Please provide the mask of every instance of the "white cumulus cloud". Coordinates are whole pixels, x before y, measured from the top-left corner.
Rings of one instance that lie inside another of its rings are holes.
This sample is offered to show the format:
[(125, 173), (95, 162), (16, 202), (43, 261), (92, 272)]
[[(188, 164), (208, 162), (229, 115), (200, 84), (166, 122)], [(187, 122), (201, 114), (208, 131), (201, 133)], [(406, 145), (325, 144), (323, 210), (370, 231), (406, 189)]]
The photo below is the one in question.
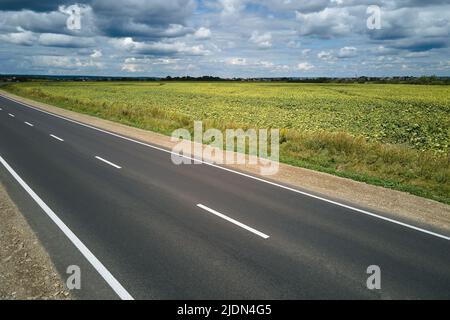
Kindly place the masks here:
[(314, 65), (311, 64), (307, 62), (302, 62), (298, 64), (297, 67), (299, 70), (306, 71), (310, 70), (314, 68)]
[(249, 41), (257, 45), (257, 47), (263, 49), (267, 49), (272, 47), (272, 36), (270, 32), (268, 32), (261, 34), (257, 31), (254, 31), (251, 36)]
[(209, 39), (211, 37), (211, 33), (210, 29), (204, 27), (200, 27), (194, 34), (194, 37), (197, 39), (202, 40)]

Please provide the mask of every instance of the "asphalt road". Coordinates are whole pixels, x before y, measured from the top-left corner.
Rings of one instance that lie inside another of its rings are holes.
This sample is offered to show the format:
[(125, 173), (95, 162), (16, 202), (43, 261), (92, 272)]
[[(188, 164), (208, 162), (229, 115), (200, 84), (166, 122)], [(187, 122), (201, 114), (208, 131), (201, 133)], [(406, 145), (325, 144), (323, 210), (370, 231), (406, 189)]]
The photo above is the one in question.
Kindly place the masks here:
[[(49, 252), (58, 269), (63, 273), (69, 264), (80, 265), (83, 287), (74, 293), (82, 298), (191, 299), (408, 299), (450, 298), (450, 242), (447, 238), (417, 230), (330, 202), (206, 164), (188, 165), (173, 165), (169, 153), (66, 120), (0, 97), (0, 177)], [(381, 269), (381, 289), (370, 290), (366, 287), (367, 267), (375, 264)]]

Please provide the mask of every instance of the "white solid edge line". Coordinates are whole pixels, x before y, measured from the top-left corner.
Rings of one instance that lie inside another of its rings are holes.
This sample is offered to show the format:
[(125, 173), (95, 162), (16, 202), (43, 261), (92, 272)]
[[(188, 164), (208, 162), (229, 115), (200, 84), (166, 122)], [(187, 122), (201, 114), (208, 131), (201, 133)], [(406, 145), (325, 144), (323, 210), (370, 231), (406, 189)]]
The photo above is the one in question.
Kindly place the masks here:
[(95, 158), (114, 167), (118, 169), (121, 169), (121, 167), (113, 163), (98, 156), (95, 156)]
[(64, 140), (63, 139), (56, 136), (52, 134), (50, 134), (50, 136), (57, 140), (62, 141), (63, 143)]
[(25, 121), (24, 123), (28, 125), (29, 126), (33, 127), (34, 125), (30, 123)]
[(201, 204), (197, 204), (197, 208), (198, 207), (211, 213), (234, 224), (251, 232), (265, 239), (269, 239), (269, 236), (257, 230), (242, 223), (223, 214), (206, 206)]
[(121, 299), (126, 300), (134, 300), (133, 298), (126, 290), (94, 255), (82, 242), (48, 206), (44, 202), (22, 179), (9, 165), (0, 155), (0, 161), (3, 165), (15, 179), (33, 199), (39, 206), (59, 228), (97, 271)]
[(204, 164), (223, 170), (230, 172), (261, 182), (265, 183), (316, 199), (332, 204), (376, 218), (396, 224), (411, 229), (450, 241), (450, 237), (421, 228), (373, 213), (362, 209), (360, 209), (347, 205), (309, 193), (260, 178), (224, 167), (199, 159), (195, 159), (185, 155), (180, 155), (171, 151), (158, 147), (111, 132), (86, 124), (40, 109), (14, 99), (7, 97), (2, 94), (0, 94), (3, 98), (8, 99), (24, 106), (32, 109), (64, 120), (70, 122), (101, 132), (132, 142), (149, 147), (150, 148), (192, 160), (196, 160)]

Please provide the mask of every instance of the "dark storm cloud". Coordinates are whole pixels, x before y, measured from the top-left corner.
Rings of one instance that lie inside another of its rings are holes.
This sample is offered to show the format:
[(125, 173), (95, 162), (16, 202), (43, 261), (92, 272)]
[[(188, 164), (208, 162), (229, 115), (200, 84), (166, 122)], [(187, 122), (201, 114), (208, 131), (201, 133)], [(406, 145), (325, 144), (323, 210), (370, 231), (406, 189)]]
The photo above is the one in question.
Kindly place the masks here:
[(448, 47), (449, 43), (448, 39), (406, 39), (406, 40), (395, 42), (389, 46), (396, 49), (402, 49), (414, 52), (418, 52), (427, 51), (434, 49), (439, 49)]
[[(160, 37), (165, 36), (172, 37), (181, 36), (193, 31), (186, 28), (177, 30), (179, 32), (167, 33), (163, 32), (173, 24), (184, 25), (187, 18), (191, 16), (195, 7), (195, 0), (168, 0), (160, 1), (138, 0), (63, 0), (55, 1), (3, 0), (0, 4), (0, 11), (21, 11), (11, 13), (16, 19), (9, 19), (9, 26), (19, 25), (23, 28), (36, 32), (50, 32), (61, 33), (61, 25), (65, 20), (64, 15), (56, 13), (61, 6), (67, 6), (75, 4), (87, 5), (92, 9), (93, 21), (99, 33), (110, 37), (139, 36)], [(42, 13), (54, 15), (52, 17), (42, 15)], [(60, 19), (55, 24), (55, 18)]]
[[(25, 61), (29, 64), (0, 65), (0, 72), (23, 68), (45, 72), (96, 72), (101, 68), (110, 74), (149, 73), (153, 75), (176, 75), (181, 72), (197, 72), (225, 76), (258, 76), (340, 75), (348, 69), (360, 73), (383, 70), (393, 73), (409, 70), (403, 64), (425, 63), (428, 58), (430, 67), (440, 65), (444, 73), (449, 71), (450, 0), (206, 0), (0, 0), (0, 61)], [(82, 30), (69, 30), (66, 24), (68, 15), (60, 9), (77, 3), (83, 5)], [(381, 9), (381, 30), (369, 30), (366, 25), (368, 5), (378, 5)]]
[(14, 32), (19, 28), (38, 33), (49, 33), (53, 32), (57, 33), (64, 32), (68, 32), (68, 30), (64, 30), (66, 25), (67, 16), (60, 12), (53, 11), (51, 12), (44, 12), (40, 13), (28, 10), (26, 11), (4, 12), (0, 11), (0, 32)]
[(85, 3), (89, 3), (93, 1), (89, 0), (75, 0), (77, 1), (71, 0), (0, 0), (0, 10), (5, 11), (12, 11), (29, 10), (37, 12), (46, 12), (53, 11), (57, 10), (60, 5), (70, 5), (76, 3), (84, 4)]
[[(195, 1), (191, 0), (173, 0), (157, 1), (135, 0), (109, 1), (110, 0), (93, 0), (90, 4), (96, 17), (96, 24), (99, 30), (104, 34), (112, 37), (139, 36), (160, 37), (165, 35), (163, 31), (172, 24), (184, 25), (187, 18), (191, 16), (195, 7)], [(178, 34), (168, 34), (165, 36), (182, 36), (189, 31), (180, 29)]]
[(441, 5), (450, 4), (450, 0), (399, 0), (395, 2), (397, 7), (423, 7), (437, 5)]
[(107, 16), (111, 18), (120, 17), (129, 17), (133, 22), (151, 25), (156, 25), (182, 22), (191, 15), (193, 10), (195, 7), (195, 1), (189, 0), (169, 0), (159, 1), (137, 0), (123, 0), (119, 1), (101, 0), (92, 0), (91, 5), (96, 14)]

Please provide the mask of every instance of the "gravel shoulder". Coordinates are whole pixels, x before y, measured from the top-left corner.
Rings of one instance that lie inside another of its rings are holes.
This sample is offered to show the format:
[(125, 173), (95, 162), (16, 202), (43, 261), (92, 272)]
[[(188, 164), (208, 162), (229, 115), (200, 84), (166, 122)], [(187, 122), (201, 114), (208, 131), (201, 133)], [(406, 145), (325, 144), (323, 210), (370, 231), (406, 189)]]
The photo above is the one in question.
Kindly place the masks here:
[(57, 272), (46, 251), (39, 241), (22, 215), (9, 197), (3, 185), (0, 183), (0, 294), (0, 299), (13, 300), (25, 300), (44, 299), (61, 300), (72, 299), (70, 292), (64, 288), (64, 283), (60, 276)]
[[(415, 196), (407, 193), (384, 188), (298, 167), (280, 163), (278, 173), (267, 178), (272, 181), (284, 183), (310, 192), (353, 204), (372, 210), (385, 213), (386, 216), (422, 227), (446, 234), (450, 234), (450, 206), (436, 201)], [(49, 112), (90, 125), (154, 145), (170, 149), (178, 142), (172, 142), (170, 137), (106, 120), (26, 99), (0, 90), (0, 94), (31, 105)], [(236, 164), (227, 167), (253, 175), (259, 175), (260, 167), (256, 165)]]

